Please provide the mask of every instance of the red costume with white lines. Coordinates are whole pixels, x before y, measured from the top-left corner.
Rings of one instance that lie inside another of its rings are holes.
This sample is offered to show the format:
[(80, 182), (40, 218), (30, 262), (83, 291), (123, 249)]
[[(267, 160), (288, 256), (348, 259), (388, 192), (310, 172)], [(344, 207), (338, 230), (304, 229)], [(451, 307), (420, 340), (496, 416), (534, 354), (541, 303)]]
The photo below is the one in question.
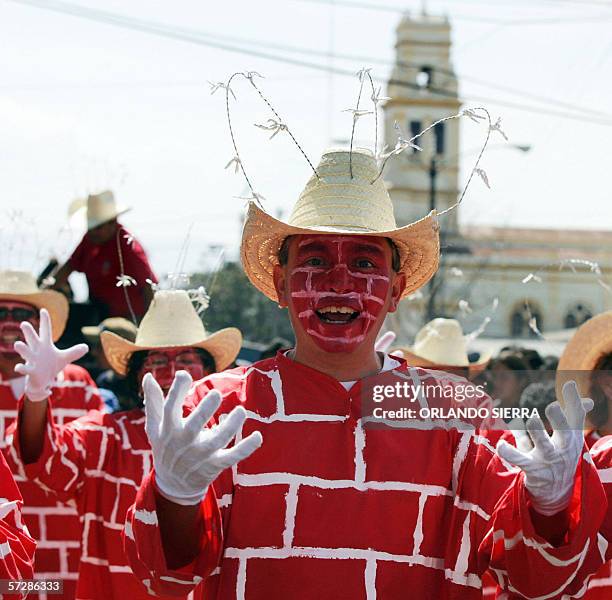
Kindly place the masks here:
[[(24, 466), (28, 477), (39, 486), (50, 489), (62, 500), (76, 503), (78, 513), (83, 524), (82, 547), (78, 568), (77, 598), (89, 598), (135, 600), (151, 597), (142, 583), (133, 575), (125, 557), (121, 537), (127, 509), (135, 500), (137, 491), (143, 479), (151, 470), (152, 465), (150, 445), (144, 429), (145, 414), (139, 409), (110, 414), (94, 411), (62, 427), (53, 423), (56, 411), (49, 406), (47, 417), (47, 430), (42, 454), (37, 462)], [(19, 455), (19, 446), (15, 435), (15, 451)]]
[[(24, 501), (23, 516), (30, 533), (38, 541), (35, 561), (36, 577), (64, 579), (64, 598), (73, 598), (76, 586), (77, 568), (80, 552), (81, 527), (74, 507), (58, 501), (54, 495), (46, 492), (33, 482), (28, 481), (11, 446), (9, 427), (15, 420), (17, 416), (19, 398), (23, 392), (23, 377), (9, 380), (0, 380), (0, 446), (15, 477)], [(53, 386), (50, 400), (54, 407), (54, 418), (58, 424), (67, 423), (85, 414), (89, 410), (103, 408), (103, 402), (91, 377), (83, 368), (75, 365), (68, 365)]]
[[(200, 554), (191, 565), (179, 570), (167, 570), (158, 525), (153, 474), (146, 479), (127, 518), (125, 532), (126, 553), (135, 574), (156, 592), (180, 595), (197, 586), (195, 595), (208, 600), (289, 598), (293, 600), (345, 598), (375, 600), (420, 596), (439, 600), (480, 598), (482, 576), (488, 568), (506, 589), (517, 590), (529, 598), (553, 598), (579, 590), (587, 573), (595, 571), (602, 562), (596, 534), (605, 512), (604, 494), (591, 462), (581, 460), (569, 511), (569, 528), (565, 543), (555, 548), (535, 533), (522, 473), (505, 465), (493, 450), (500, 432), (432, 428), (376, 429), (364, 427), (359, 414), (362, 397), (372, 391), (369, 386), (407, 380), (436, 385), (446, 374), (399, 365), (396, 369), (357, 382), (348, 390), (333, 378), (279, 354), (275, 358), (208, 377), (196, 384), (185, 408), (190, 413), (210, 389), (216, 389), (224, 396), (219, 415), (240, 404), (248, 411), (242, 437), (258, 429), (266, 441), (256, 452), (219, 476), (201, 504), (207, 529)], [(589, 506), (582, 502), (587, 487)]]
[[(31, 579), (33, 572), (33, 560), (36, 543), (28, 534), (27, 528), (23, 525), (21, 513), (23, 504), (21, 495), (2, 454), (0, 452), (0, 580), (18, 580)], [(20, 594), (6, 595), (3, 598), (22, 598)]]
[(612, 436), (598, 437), (594, 444), (590, 451), (608, 499), (608, 509), (601, 532), (608, 545), (601, 541), (602, 548), (606, 552), (607, 562), (590, 578), (587, 593), (582, 597), (586, 600), (609, 600), (612, 596)]

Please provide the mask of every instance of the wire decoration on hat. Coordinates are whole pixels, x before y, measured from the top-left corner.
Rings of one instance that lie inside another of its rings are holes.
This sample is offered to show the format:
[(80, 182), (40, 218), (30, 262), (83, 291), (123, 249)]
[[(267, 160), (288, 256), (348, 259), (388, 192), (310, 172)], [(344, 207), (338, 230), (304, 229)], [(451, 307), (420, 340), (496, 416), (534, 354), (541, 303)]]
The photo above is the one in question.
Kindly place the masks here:
[[(362, 68), (357, 74), (360, 83), (358, 95), (355, 108), (346, 109), (342, 112), (348, 112), (352, 114), (352, 127), (350, 140), (349, 159), (349, 171), (351, 179), (353, 179), (352, 162), (352, 154), (355, 130), (357, 122), (361, 117), (371, 114), (374, 111), (360, 110), (359, 107), (365, 79), (366, 75), (370, 76), (370, 80), (372, 87), (374, 85), (370, 75), (370, 68)], [(375, 118), (376, 126), (375, 124), (376, 136), (378, 127), (377, 122), (377, 111), (375, 110)], [(377, 146), (377, 140), (375, 143), (375, 150)]]
[[(150, 286), (153, 292), (182, 290), (186, 291), (199, 317), (207, 309), (210, 303), (210, 292), (206, 290), (212, 290), (212, 284), (205, 286), (201, 285), (196, 288), (191, 287), (191, 281), (192, 275), (186, 272), (185, 265), (193, 228), (196, 223), (191, 223), (184, 238), (178, 254), (175, 266), (175, 270), (166, 274), (160, 278), (159, 282), (155, 282), (150, 279), (146, 279), (146, 283)], [(223, 253), (222, 249), (214, 269), (210, 276), (213, 284), (221, 264)]]
[[(394, 126), (398, 135), (394, 149), (379, 155), (382, 162), (377, 177), (370, 183), (375, 183), (382, 175), (389, 159), (400, 154), (409, 147), (417, 151), (422, 151), (421, 147), (415, 144), (416, 140), (442, 123), (465, 116), (477, 123), (487, 120), (488, 126), (485, 139), (468, 178), (457, 201), (449, 207), (439, 212), (438, 217), (446, 214), (457, 208), (462, 202), (474, 175), (478, 175), (488, 189), (492, 189), (487, 174), (479, 165), (490, 139), (491, 133), (495, 131), (500, 133), (507, 142), (508, 138), (501, 128), (501, 118), (498, 118), (494, 125), (489, 112), (485, 107), (465, 108), (461, 112), (437, 120), (416, 135), (408, 139), (404, 137), (402, 130), (397, 121)], [(477, 112), (481, 111), (484, 115)]]
[(18, 208), (11, 208), (1, 212), (0, 215), (0, 270), (22, 270), (30, 272), (35, 272), (48, 253), (46, 246), (41, 239), (38, 219)]
[[(471, 332), (467, 334), (465, 334), (464, 338), (468, 343), (474, 340), (478, 337), (483, 334), (489, 324), (492, 320), (494, 313), (496, 312), (499, 305), (499, 298), (495, 297), (492, 302), (489, 314), (485, 316), (479, 326)], [(462, 302), (461, 300), (458, 302)]]
[[(538, 284), (543, 283), (543, 274), (556, 267), (559, 272), (566, 268), (570, 269), (575, 274), (579, 273), (577, 268), (583, 267), (588, 268), (588, 273), (592, 273), (595, 277), (597, 282), (607, 293), (612, 295), (612, 286), (603, 280), (603, 274), (600, 265), (595, 261), (578, 258), (566, 258), (546, 264), (536, 271), (528, 273), (521, 281), (522, 285), (535, 283)], [(529, 300), (525, 297), (524, 304), (528, 319), (527, 323), (530, 330), (535, 334), (542, 339), (546, 339), (538, 327), (537, 318), (533, 313), (530, 306)]]
[(265, 198), (256, 191), (245, 169), (238, 147), (232, 123), (230, 104), (230, 95), (236, 100), (236, 95), (231, 86), (233, 80), (237, 77), (243, 77), (248, 81), (273, 114), (275, 118), (269, 118), (265, 124), (253, 124), (258, 128), (272, 132), (269, 139), (273, 139), (280, 132), (286, 132), (305, 159), (317, 178), (319, 178), (316, 169), (288, 126), (255, 82), (255, 77), (264, 77), (255, 71), (234, 72), (226, 83), (220, 82), (214, 83), (210, 82), (212, 96), (218, 89), (225, 89), (225, 95), (226, 115), (230, 136), (235, 154), (226, 165), (226, 169), (233, 166), (235, 173), (241, 172), (251, 192), (251, 197), (241, 198), (254, 201), (263, 209), (262, 202)]
[[(485, 140), (463, 189), (455, 203), (437, 214), (439, 216), (449, 213), (461, 204), (474, 175), (478, 176), (490, 190), (491, 185), (486, 171), (480, 167), (480, 162), (487, 146), (492, 132), (498, 132), (507, 142), (508, 138), (501, 126), (501, 117), (493, 122), (487, 109), (483, 107), (466, 108), (456, 114), (439, 119), (413, 137), (408, 139), (404, 135), (399, 124), (394, 125), (398, 135), (395, 147), (389, 151), (378, 152), (378, 103), (391, 98), (380, 96), (381, 88), (376, 89), (370, 68), (363, 68), (356, 73), (359, 80), (359, 89), (355, 108), (346, 109), (342, 112), (349, 112), (353, 115), (349, 156), (349, 169), (351, 178), (353, 178), (352, 161), (354, 138), (357, 121), (364, 116), (374, 113), (375, 127), (374, 155), (381, 164), (377, 175), (370, 183), (374, 184), (382, 175), (389, 159), (400, 154), (409, 147), (419, 151), (423, 150), (414, 142), (443, 122), (462, 117), (467, 117), (479, 124), (485, 121), (488, 125)], [(251, 196), (238, 198), (255, 202), (263, 210), (263, 196), (256, 191), (250, 178), (247, 173), (239, 151), (231, 115), (230, 94), (235, 101), (237, 97), (232, 87), (233, 78), (243, 77), (249, 82), (274, 115), (264, 123), (255, 123), (256, 127), (271, 132), (270, 140), (282, 132), (286, 132), (305, 159), (318, 180), (320, 180), (318, 172), (290, 129), (255, 82), (255, 77), (264, 77), (255, 71), (234, 72), (226, 82), (209, 82), (212, 95), (221, 89), (225, 90), (225, 106), (229, 132), (235, 155), (225, 164), (225, 169), (233, 167), (235, 173), (241, 172), (249, 188)], [(374, 106), (373, 111), (360, 109), (360, 103), (367, 76), (372, 92), (370, 98)]]
[(126, 274), (124, 264), (123, 255), (121, 247), (120, 230), (117, 228), (116, 239), (116, 243), (120, 266), (120, 274), (117, 278), (116, 287), (121, 287), (123, 291), (133, 324), (138, 326), (138, 322), (128, 293), (127, 288), (133, 286), (137, 285), (136, 279)]

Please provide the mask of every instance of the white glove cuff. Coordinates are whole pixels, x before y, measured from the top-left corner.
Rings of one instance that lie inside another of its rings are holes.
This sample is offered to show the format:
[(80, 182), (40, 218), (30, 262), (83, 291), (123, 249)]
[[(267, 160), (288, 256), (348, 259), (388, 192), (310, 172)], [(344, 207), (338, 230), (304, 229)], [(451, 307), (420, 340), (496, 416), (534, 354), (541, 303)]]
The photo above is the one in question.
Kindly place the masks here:
[(156, 472), (155, 482), (157, 490), (163, 497), (172, 502), (180, 505), (187, 506), (197, 505), (202, 502), (208, 490), (208, 487), (192, 495), (184, 495), (186, 494), (176, 495), (176, 490), (169, 489), (164, 484), (162, 480)]
[(30, 389), (26, 386), (25, 392), (25, 396), (32, 402), (40, 402), (50, 397), (52, 391), (49, 387), (42, 389), (33, 389), (35, 390)]
[(548, 500), (537, 498), (530, 493), (533, 508), (538, 513), (545, 516), (551, 516), (565, 510), (569, 505), (571, 501), (573, 490), (573, 485), (563, 494), (556, 498)]

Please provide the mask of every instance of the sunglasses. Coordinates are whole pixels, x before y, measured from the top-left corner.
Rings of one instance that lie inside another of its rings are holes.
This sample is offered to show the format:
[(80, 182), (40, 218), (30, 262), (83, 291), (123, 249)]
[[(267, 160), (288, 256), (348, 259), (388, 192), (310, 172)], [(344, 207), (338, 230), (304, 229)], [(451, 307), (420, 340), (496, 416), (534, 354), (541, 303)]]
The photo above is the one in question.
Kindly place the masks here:
[(16, 322), (28, 321), (33, 319), (38, 318), (38, 312), (25, 308), (18, 307), (14, 308), (0, 307), (0, 321), (5, 321), (9, 319)]

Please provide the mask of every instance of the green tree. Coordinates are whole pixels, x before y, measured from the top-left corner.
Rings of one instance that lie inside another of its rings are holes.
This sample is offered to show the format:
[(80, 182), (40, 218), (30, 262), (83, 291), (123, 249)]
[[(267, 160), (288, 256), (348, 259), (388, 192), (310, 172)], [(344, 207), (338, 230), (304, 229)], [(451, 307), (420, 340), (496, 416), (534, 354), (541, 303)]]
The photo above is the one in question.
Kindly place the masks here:
[(215, 331), (222, 328), (231, 326), (239, 328), (246, 340), (267, 344), (275, 337), (282, 337), (291, 341), (295, 340), (286, 310), (282, 310), (252, 285), (244, 273), (240, 264), (235, 262), (226, 262), (216, 275), (212, 288), (208, 289), (212, 278), (210, 273), (195, 273), (191, 275), (190, 287), (205, 286), (211, 297), (210, 304), (204, 314), (205, 325), (208, 331)]

